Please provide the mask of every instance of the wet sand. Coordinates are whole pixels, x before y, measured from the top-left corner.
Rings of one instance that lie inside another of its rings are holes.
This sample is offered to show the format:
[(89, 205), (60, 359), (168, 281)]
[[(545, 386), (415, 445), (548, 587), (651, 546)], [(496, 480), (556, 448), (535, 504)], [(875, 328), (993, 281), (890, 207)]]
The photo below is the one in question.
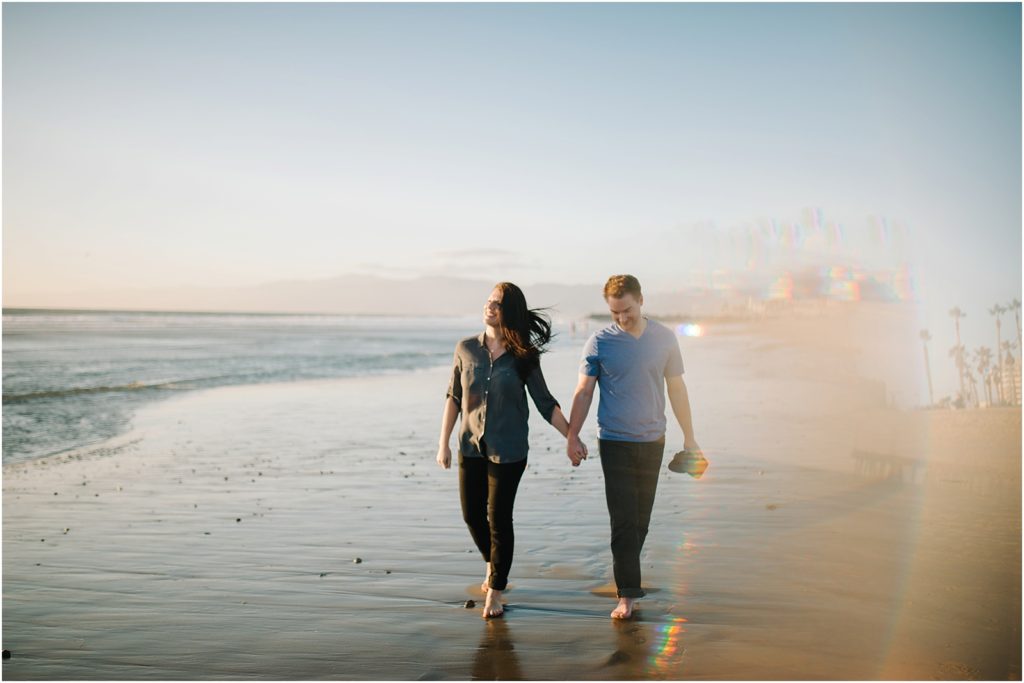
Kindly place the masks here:
[[(211, 390), (178, 397), (139, 412), (132, 433), (100, 449), (3, 468), (3, 647), (13, 654), (2, 666), (7, 679), (660, 679), (1019, 679), (1021, 674), (1020, 409), (955, 412), (902, 411), (891, 407), (872, 344), (891, 352), (884, 340), (861, 343), (827, 310), (821, 316), (710, 329), (706, 337), (682, 341), (698, 436), (713, 464), (701, 481), (663, 470), (643, 567), (649, 592), (632, 622), (612, 622), (608, 525), (592, 415), (584, 431), (593, 456), (578, 469), (570, 467), (556, 431), (531, 417), (531, 460), (516, 505), (517, 550), (503, 620), (480, 619), (482, 566), (460, 519), (456, 472), (437, 469), (433, 460), (447, 369), (402, 376)], [(551, 391), (568, 405), (581, 340), (545, 358)], [(682, 446), (677, 426), (668, 432), (668, 454)]]

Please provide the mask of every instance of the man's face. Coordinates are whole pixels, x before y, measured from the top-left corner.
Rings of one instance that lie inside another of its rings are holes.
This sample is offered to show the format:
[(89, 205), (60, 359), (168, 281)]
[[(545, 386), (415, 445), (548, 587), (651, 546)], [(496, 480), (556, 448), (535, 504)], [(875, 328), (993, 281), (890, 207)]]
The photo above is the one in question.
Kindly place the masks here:
[(609, 296), (606, 300), (614, 322), (626, 332), (633, 332), (638, 328), (642, 320), (641, 309), (643, 301), (642, 296), (637, 298), (629, 292), (620, 297)]

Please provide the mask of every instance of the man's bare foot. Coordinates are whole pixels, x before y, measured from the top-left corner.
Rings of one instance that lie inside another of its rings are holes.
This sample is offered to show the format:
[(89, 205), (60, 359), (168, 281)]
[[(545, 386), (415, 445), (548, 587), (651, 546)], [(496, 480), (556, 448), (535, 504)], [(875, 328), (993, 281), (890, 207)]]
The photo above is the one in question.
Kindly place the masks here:
[(634, 598), (621, 597), (616, 608), (611, 612), (610, 616), (614, 619), (628, 619), (632, 617), (635, 602)]
[(489, 580), (491, 569), (491, 564), (486, 562), (485, 576), (484, 580), (481, 585), (481, 591), (486, 595), (490, 588), (489, 584)]
[(486, 600), (482, 615), (484, 619), (499, 617), (503, 615), (504, 609), (501, 601), (502, 591), (492, 589), (488, 589)]

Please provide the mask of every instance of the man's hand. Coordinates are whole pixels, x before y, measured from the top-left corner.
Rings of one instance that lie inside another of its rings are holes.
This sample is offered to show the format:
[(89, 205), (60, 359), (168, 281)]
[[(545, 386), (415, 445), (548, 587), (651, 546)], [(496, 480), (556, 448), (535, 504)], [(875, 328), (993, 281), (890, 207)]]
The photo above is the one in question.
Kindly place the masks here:
[(579, 466), (583, 459), (586, 459), (588, 452), (584, 443), (580, 440), (578, 436), (570, 435), (567, 439), (567, 454), (574, 467)]

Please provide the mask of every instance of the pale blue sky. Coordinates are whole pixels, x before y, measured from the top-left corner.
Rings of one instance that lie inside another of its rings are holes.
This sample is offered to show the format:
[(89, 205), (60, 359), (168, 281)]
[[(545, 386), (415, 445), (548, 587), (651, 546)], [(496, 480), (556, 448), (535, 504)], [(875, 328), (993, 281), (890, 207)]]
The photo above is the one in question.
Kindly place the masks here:
[[(1018, 4), (413, 5), (393, 4), (7, 4), (3, 6), (4, 304), (16, 306), (41, 292), (178, 285), (243, 285), (290, 278), (320, 278), (356, 271), (405, 276), (436, 273), (536, 282), (601, 283), (610, 272), (635, 271), (650, 287), (675, 287), (693, 271), (735, 266), (745, 259), (692, 239), (697, 224), (727, 233), (760, 220), (797, 221), (810, 206), (846, 228), (846, 252), (828, 255), (877, 266), (908, 260), (919, 284), (923, 318), (943, 350), (953, 342), (947, 310), (957, 303), (968, 312), (969, 346), (987, 343), (992, 320), (982, 309), (1021, 293), (1021, 10)], [(909, 235), (900, 248), (861, 241), (871, 215), (884, 217)], [(485, 257), (459, 258), (464, 250), (484, 250)]]

